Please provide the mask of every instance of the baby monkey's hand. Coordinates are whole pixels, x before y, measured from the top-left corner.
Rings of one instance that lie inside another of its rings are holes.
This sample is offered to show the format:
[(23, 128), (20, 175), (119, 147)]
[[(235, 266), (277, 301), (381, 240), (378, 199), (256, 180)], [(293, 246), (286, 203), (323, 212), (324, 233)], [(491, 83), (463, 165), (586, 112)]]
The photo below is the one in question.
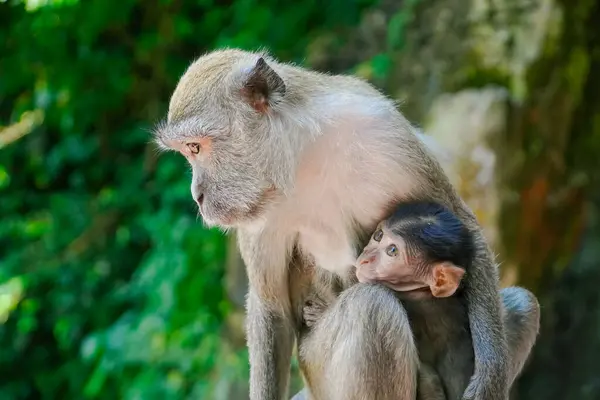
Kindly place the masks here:
[(325, 311), (327, 307), (326, 302), (320, 297), (316, 294), (311, 294), (306, 300), (304, 304), (303, 311), (303, 316), (304, 324), (309, 328), (313, 326), (320, 318)]

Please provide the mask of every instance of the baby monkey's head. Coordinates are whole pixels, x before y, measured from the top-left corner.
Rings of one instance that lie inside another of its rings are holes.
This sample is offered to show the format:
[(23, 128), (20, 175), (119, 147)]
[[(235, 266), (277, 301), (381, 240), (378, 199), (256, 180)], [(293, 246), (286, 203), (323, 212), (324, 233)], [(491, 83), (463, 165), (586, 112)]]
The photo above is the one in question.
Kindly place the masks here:
[(469, 269), (474, 253), (473, 239), (470, 232), (454, 214), (440, 204), (429, 202), (408, 202), (400, 205), (390, 217), (380, 223), (356, 263), (356, 272), (359, 282), (376, 282), (381, 283), (397, 291), (412, 292), (416, 295), (424, 295), (438, 297), (447, 297), (455, 294), (465, 273)]

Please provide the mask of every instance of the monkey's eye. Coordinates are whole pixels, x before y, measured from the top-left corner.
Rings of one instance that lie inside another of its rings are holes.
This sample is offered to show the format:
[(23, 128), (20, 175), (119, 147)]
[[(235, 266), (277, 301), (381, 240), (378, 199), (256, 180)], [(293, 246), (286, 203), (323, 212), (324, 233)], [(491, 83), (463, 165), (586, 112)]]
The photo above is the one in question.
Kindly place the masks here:
[(397, 256), (398, 252), (398, 251), (397, 247), (393, 244), (390, 244), (386, 249), (386, 254), (389, 256), (393, 257)]
[(381, 229), (379, 229), (373, 234), (373, 238), (376, 242), (380, 242), (383, 236), (383, 233)]
[(187, 146), (191, 153), (194, 154), (198, 154), (201, 148), (201, 145), (197, 143), (187, 143)]

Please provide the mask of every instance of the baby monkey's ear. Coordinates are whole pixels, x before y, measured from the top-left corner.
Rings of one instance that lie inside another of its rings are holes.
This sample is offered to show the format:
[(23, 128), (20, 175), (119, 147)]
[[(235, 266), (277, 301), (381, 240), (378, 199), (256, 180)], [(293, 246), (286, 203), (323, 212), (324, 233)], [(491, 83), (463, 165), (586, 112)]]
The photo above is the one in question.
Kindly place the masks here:
[(271, 106), (280, 100), (285, 95), (286, 87), (282, 78), (269, 66), (265, 60), (261, 57), (248, 73), (243, 85), (242, 92), (243, 96), (254, 109), (261, 113), (265, 113), (270, 105)]
[(433, 264), (432, 269), (432, 280), (430, 286), (431, 293), (435, 297), (448, 297), (453, 295), (458, 288), (461, 280), (464, 275), (465, 271), (464, 269), (450, 262), (441, 262)]

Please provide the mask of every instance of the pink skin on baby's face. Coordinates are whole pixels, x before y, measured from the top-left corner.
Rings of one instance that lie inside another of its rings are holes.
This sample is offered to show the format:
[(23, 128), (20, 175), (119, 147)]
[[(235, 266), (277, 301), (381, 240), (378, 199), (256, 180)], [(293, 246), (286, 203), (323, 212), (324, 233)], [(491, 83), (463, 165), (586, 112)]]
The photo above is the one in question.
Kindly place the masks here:
[(380, 283), (395, 291), (404, 292), (413, 292), (415, 296), (438, 297), (446, 297), (454, 294), (464, 273), (464, 269), (460, 268), (449, 262), (434, 263), (426, 268), (417, 268), (419, 260), (408, 256), (405, 240), (390, 230), (383, 221), (378, 227), (356, 262), (356, 276), (361, 283)]

